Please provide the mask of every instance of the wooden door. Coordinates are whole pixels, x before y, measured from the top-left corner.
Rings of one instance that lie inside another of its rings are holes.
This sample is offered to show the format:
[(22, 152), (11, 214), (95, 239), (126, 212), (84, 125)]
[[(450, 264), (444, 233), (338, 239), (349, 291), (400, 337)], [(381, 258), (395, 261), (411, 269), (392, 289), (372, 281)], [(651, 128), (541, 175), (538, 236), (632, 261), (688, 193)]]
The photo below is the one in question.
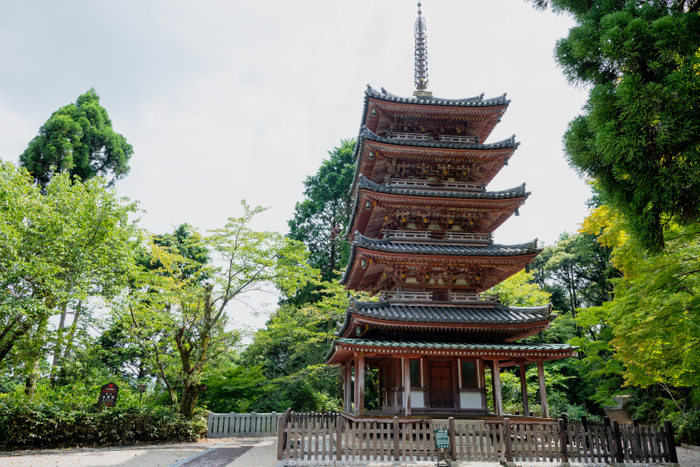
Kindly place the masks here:
[(454, 391), (452, 377), (452, 361), (429, 361), (429, 386), (430, 408), (454, 408)]

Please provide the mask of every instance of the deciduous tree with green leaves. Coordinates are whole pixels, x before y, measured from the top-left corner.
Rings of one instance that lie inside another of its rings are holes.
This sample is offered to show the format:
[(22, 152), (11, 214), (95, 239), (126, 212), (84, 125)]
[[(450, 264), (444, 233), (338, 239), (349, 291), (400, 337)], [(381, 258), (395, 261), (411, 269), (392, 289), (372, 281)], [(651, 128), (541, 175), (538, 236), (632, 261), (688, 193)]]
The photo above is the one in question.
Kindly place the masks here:
[[(237, 332), (226, 331), (227, 307), (234, 301), (246, 303), (247, 294), (254, 291), (280, 292), (289, 297), (309, 281), (317, 279), (317, 271), (307, 264), (308, 252), (302, 243), (285, 237), (275, 232), (260, 232), (251, 228), (250, 224), (254, 216), (264, 211), (262, 207), (252, 208), (243, 202), (244, 216), (229, 219), (223, 228), (210, 231), (208, 236), (203, 236), (201, 245), (209, 249), (213, 258), (212, 264), (204, 267), (190, 268), (182, 266), (193, 261), (154, 243), (150, 246), (152, 261), (163, 266), (157, 269), (143, 271), (122, 309), (122, 316), (131, 321), (134, 338), (140, 341), (150, 341), (152, 345), (145, 346), (170, 389), (173, 398), (172, 383), (168, 383), (167, 365), (161, 359), (177, 360), (182, 390), (180, 405), (181, 414), (193, 417), (205, 370), (213, 355), (230, 349), (237, 339)], [(169, 353), (168, 344), (176, 350)]]

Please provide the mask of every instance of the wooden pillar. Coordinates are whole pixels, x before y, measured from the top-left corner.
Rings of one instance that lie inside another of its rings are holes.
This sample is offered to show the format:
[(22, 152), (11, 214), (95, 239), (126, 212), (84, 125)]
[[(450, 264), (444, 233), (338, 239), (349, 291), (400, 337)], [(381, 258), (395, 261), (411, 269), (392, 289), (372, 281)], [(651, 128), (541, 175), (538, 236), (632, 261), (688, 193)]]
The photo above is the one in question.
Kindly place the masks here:
[(384, 364), (382, 360), (378, 367), (378, 385), (377, 383), (378, 391), (378, 410), (381, 411), (383, 407), (384, 402), (383, 398), (384, 396), (382, 391), (383, 387), (383, 376), (384, 370), (383, 372)]
[(545, 382), (545, 378), (543, 366), (543, 362), (541, 361), (537, 361), (537, 365), (539, 385), (542, 413), (542, 418), (549, 418), (549, 414), (547, 400)]
[(364, 361), (364, 353), (362, 352), (355, 356), (355, 395), (354, 399), (355, 403), (354, 412), (355, 415), (364, 415), (365, 380)]
[(520, 378), (522, 398), (523, 408), (523, 415), (527, 417), (529, 414), (529, 405), (527, 389), (526, 370), (525, 363), (521, 361), (520, 366)]
[(344, 409), (347, 413), (352, 411), (352, 362), (350, 361), (345, 362), (344, 387)]
[(493, 383), (494, 405), (495, 412), (497, 417), (502, 417), (503, 415), (502, 393), (501, 388), (500, 367), (499, 360), (493, 360), (493, 367), (492, 371)]
[(406, 416), (412, 415), (411, 414), (410, 386), (410, 359), (406, 357), (403, 358), (404, 363), (404, 411)]

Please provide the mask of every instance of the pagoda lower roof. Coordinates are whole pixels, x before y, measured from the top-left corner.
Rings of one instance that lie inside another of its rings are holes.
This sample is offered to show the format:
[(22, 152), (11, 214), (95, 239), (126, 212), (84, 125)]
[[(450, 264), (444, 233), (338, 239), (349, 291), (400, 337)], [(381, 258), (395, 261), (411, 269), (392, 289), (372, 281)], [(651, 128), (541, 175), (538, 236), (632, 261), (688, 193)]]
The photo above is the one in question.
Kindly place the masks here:
[(352, 158), (357, 161), (353, 185), (350, 189), (352, 191), (359, 175), (363, 172), (363, 163), (368, 162), (365, 154), (367, 145), (381, 147), (384, 152), (400, 154), (407, 158), (427, 162), (444, 163), (449, 160), (462, 163), (475, 159), (490, 161), (482, 163), (490, 166), (484, 175), (483, 184), (488, 184), (512, 155), (520, 143), (515, 141), (515, 135), (501, 141), (487, 144), (432, 141), (421, 141), (380, 137), (366, 127), (362, 127), (358, 139)]
[(356, 202), (357, 200), (357, 194), (362, 189), (366, 189), (375, 192), (407, 196), (434, 197), (464, 199), (500, 199), (527, 198), (531, 193), (526, 191), (526, 184), (524, 183), (516, 187), (504, 190), (496, 191), (460, 191), (445, 189), (420, 189), (394, 187), (378, 184), (371, 181), (360, 175), (356, 187)]
[(327, 364), (341, 363), (349, 359), (357, 352), (369, 353), (375, 356), (392, 356), (398, 354), (402, 356), (413, 354), (447, 357), (480, 357), (490, 360), (499, 359), (502, 367), (512, 365), (519, 361), (555, 360), (577, 355), (577, 348), (568, 344), (546, 343), (529, 344), (513, 343), (491, 343), (420, 341), (388, 340), (353, 338), (340, 338), (335, 340), (325, 358)]
[(523, 325), (535, 325), (526, 328), (538, 328), (534, 334), (547, 327), (550, 322), (558, 316), (551, 311), (551, 305), (536, 307), (513, 307), (502, 305), (473, 307), (456, 305), (448, 302), (438, 304), (422, 303), (412, 304), (381, 302), (358, 302), (352, 301), (346, 312), (346, 319), (336, 335), (343, 336), (352, 328), (353, 321), (366, 321), (361, 318), (368, 318), (370, 322), (388, 325), (392, 324), (418, 328), (425, 327), (420, 325), (439, 324), (449, 326), (458, 324), (460, 329), (504, 327), (511, 326), (517, 326), (512, 332), (523, 333)]
[(477, 136), (481, 141), (485, 141), (506, 110), (510, 102), (505, 95), (485, 99), (483, 93), (474, 97), (459, 99), (452, 99), (423, 96), (400, 97), (388, 92), (383, 88), (379, 92), (367, 84), (361, 123), (361, 128), (365, 126), (376, 131), (380, 116), (373, 116), (369, 110), (370, 106), (376, 106), (383, 107), (385, 112), (414, 116), (420, 115), (422, 119), (434, 119), (443, 121), (447, 118), (462, 121), (470, 118), (480, 122)]

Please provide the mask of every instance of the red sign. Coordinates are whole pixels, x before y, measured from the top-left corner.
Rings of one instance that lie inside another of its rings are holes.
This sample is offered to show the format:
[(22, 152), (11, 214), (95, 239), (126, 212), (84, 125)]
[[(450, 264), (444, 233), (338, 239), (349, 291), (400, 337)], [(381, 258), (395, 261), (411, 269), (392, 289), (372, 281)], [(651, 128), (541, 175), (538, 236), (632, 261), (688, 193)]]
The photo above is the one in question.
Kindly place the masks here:
[(109, 383), (102, 386), (101, 389), (100, 395), (98, 399), (98, 405), (104, 405), (107, 407), (112, 407), (116, 405), (117, 400), (118, 396), (119, 388), (115, 383)]

